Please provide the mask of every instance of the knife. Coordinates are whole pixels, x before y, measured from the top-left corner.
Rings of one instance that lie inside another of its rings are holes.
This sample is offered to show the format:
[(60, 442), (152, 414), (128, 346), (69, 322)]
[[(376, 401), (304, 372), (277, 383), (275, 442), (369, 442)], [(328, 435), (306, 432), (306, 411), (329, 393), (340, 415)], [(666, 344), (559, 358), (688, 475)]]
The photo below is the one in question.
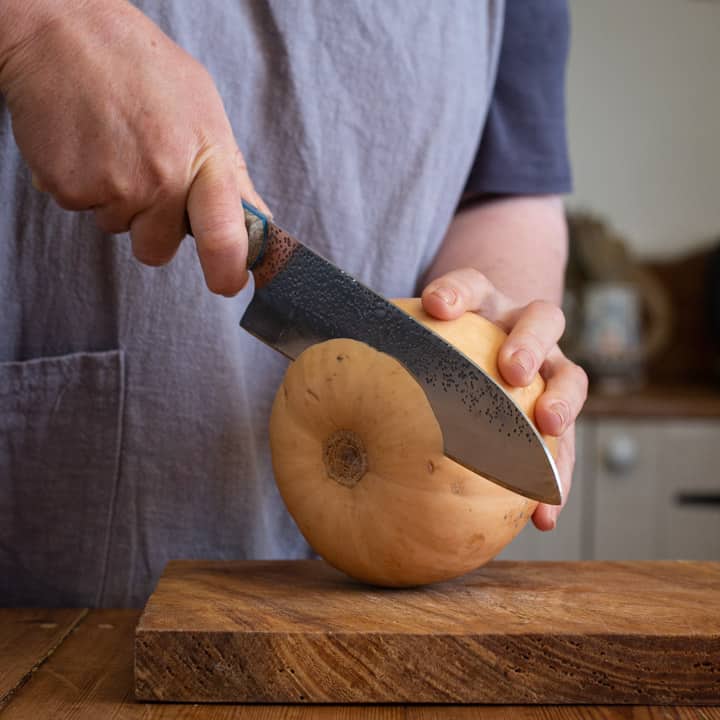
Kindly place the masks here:
[(243, 328), (292, 360), (309, 346), (333, 338), (349, 338), (361, 341), (397, 359), (414, 377), (424, 390), (442, 430), (445, 454), (469, 469), (506, 488), (532, 499), (551, 504), (562, 504), (562, 492), (556, 465), (546, 445), (534, 426), (503, 388), (456, 348), (378, 294), (301, 243), (248, 203), (243, 202), (248, 233), (248, 267), (253, 273), (256, 291), (240, 322)]

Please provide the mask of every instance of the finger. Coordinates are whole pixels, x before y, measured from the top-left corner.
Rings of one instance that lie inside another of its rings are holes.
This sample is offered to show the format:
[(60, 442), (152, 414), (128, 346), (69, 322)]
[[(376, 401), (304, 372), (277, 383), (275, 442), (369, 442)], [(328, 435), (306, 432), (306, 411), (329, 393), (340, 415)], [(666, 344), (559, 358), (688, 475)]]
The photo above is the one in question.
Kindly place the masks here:
[(575, 462), (575, 426), (571, 425), (558, 443), (555, 458), (563, 494), (563, 502), (561, 506), (550, 505), (542, 503), (538, 505), (532, 516), (532, 520), (538, 530), (545, 531), (553, 530), (557, 524), (559, 514), (567, 502), (572, 482), (572, 475)]
[(185, 235), (184, 220), (184, 204), (182, 199), (174, 199), (163, 204), (155, 205), (135, 215), (131, 220), (129, 225), (133, 254), (142, 263), (152, 266), (160, 266), (169, 262), (176, 253)]
[(450, 272), (434, 280), (423, 290), (422, 297), (423, 306), (427, 313), (439, 319), (446, 320), (457, 318), (467, 311), (477, 312), (492, 321), (502, 325), (506, 315), (515, 307), (510, 299), (494, 287), (484, 274), (473, 268), (461, 268)]
[(542, 369), (542, 373), (546, 379), (546, 386), (535, 407), (535, 420), (541, 432), (547, 435), (560, 436), (574, 423), (586, 400), (588, 391), (588, 379), (584, 370), (566, 358), (558, 348), (556, 356), (550, 358)]
[(61, 184), (57, 183), (52, 180), (40, 180), (38, 177), (36, 180), (40, 187), (41, 192), (51, 195), (58, 206), (65, 210), (79, 212), (93, 209), (98, 199), (97, 195), (93, 188), (89, 187), (74, 187), (67, 183)]
[(257, 191), (251, 178), (242, 152), (236, 148), (235, 157), (235, 166), (237, 171), (240, 190), (242, 198), (249, 202), (269, 218), (272, 219), (273, 215), (269, 208)]
[(507, 340), (503, 344), (498, 355), (498, 367), (504, 379), (511, 385), (524, 386), (530, 383), (551, 350), (555, 347), (565, 328), (565, 318), (560, 308), (546, 301), (533, 301), (520, 312)]
[(248, 276), (246, 267), (247, 251), (247, 234), (241, 200), (240, 181), (234, 159), (226, 154), (218, 153), (208, 156), (200, 167), (191, 185), (187, 201), (187, 210), (207, 286), (213, 292), (232, 297), (244, 287)]
[(69, 178), (61, 176), (58, 172), (43, 172), (42, 175), (32, 170), (30, 178), (32, 187), (39, 192), (50, 195), (60, 208), (70, 211), (84, 211), (92, 209), (99, 199), (98, 186), (84, 177), (78, 178), (71, 174)]
[(96, 224), (104, 233), (117, 234), (129, 231), (132, 220), (136, 213), (131, 210), (126, 206), (117, 203), (97, 206), (93, 209)]

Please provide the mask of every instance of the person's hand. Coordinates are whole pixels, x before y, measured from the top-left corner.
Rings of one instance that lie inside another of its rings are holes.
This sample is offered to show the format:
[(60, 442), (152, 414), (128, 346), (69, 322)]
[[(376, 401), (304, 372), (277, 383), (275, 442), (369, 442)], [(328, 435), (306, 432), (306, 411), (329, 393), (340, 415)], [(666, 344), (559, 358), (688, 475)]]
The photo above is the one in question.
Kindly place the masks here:
[(110, 233), (130, 232), (135, 258), (149, 265), (163, 265), (173, 257), (187, 231), (187, 211), (208, 287), (215, 292), (232, 296), (245, 285), (247, 242), (241, 198), (267, 212), (267, 208), (254, 189), (218, 93), (208, 72), (141, 13), (124, 0), (87, 0), (75, 3), (35, 0), (23, 16), (23, 30), (0, 56), (0, 87), (10, 111), (17, 145), (31, 170), (36, 188), (51, 193), (61, 207), (71, 210), (93, 210), (99, 228)]
[[(564, 502), (566, 502), (570, 488), (575, 457), (575, 420), (585, 401), (587, 394), (587, 378), (583, 370), (565, 357), (557, 344), (564, 330), (565, 323), (563, 313), (557, 306), (545, 301), (535, 301), (525, 306), (519, 306), (501, 292), (480, 272), (469, 267), (452, 271), (428, 284), (422, 294), (423, 308), (435, 318), (448, 320), (458, 317), (467, 311), (477, 312), (501, 327), (509, 334), (500, 351), (497, 364), (506, 383), (515, 386), (524, 386), (530, 383), (538, 371), (546, 382), (545, 391), (538, 400), (535, 409), (535, 420), (541, 433), (559, 438), (555, 457), (562, 485)], [(533, 521), (539, 530), (550, 530), (555, 527), (560, 507), (540, 503), (533, 515)]]

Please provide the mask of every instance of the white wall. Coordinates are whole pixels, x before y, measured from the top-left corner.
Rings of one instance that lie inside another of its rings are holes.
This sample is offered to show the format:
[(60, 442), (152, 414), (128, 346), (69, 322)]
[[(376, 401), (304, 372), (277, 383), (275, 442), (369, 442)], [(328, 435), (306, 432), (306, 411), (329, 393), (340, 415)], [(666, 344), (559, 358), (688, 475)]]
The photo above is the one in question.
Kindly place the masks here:
[(674, 254), (720, 234), (720, 0), (570, 0), (573, 34), (567, 81), (569, 137), (576, 193), (567, 200), (569, 208), (587, 208), (604, 215), (625, 236), (638, 256)]

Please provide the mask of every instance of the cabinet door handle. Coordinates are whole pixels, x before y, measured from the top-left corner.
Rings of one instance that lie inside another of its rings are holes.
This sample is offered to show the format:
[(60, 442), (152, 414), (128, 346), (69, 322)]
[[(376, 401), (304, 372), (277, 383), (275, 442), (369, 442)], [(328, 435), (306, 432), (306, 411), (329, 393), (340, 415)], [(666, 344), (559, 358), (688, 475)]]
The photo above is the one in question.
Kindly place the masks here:
[(604, 448), (603, 459), (606, 469), (615, 474), (620, 475), (627, 474), (633, 470), (637, 462), (638, 456), (637, 446), (635, 441), (630, 435), (619, 435), (610, 439)]
[(680, 491), (675, 496), (675, 500), (676, 504), (681, 505), (712, 506), (720, 508), (720, 492), (694, 491)]

